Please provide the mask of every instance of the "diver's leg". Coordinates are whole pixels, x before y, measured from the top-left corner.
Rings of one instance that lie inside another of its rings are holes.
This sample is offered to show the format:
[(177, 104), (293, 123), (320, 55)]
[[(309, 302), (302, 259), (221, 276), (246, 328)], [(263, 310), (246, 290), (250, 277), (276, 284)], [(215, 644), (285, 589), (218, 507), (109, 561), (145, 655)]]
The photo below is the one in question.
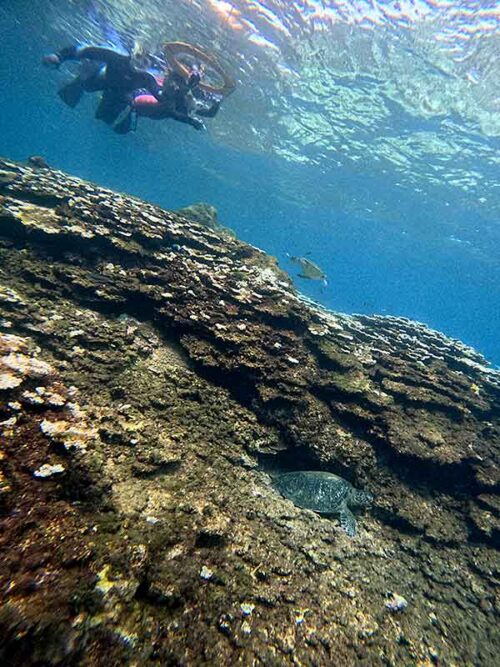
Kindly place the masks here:
[(84, 60), (81, 64), (79, 72), (79, 77), (86, 92), (96, 92), (105, 90), (106, 86), (106, 66), (101, 63), (88, 60)]
[(101, 120), (108, 124), (113, 124), (119, 116), (128, 105), (128, 101), (123, 99), (123, 97), (118, 97), (108, 91), (105, 91), (102, 96), (95, 115), (96, 119)]
[(343, 529), (350, 537), (354, 537), (356, 534), (356, 521), (354, 516), (347, 506), (346, 506), (340, 510), (340, 522)]
[(63, 100), (64, 103), (73, 108), (76, 107), (85, 91), (84, 85), (80, 78), (81, 77), (77, 77), (61, 88), (58, 92), (59, 97)]
[(105, 85), (105, 68), (100, 63), (84, 60), (81, 65), (77, 76), (71, 81), (60, 89), (58, 93), (62, 100), (69, 106), (73, 108), (79, 103), (84, 92), (96, 92), (103, 89)]
[(137, 126), (137, 112), (130, 105), (120, 114), (116, 120), (113, 126), (114, 131), (119, 134), (126, 134), (131, 131), (135, 130)]

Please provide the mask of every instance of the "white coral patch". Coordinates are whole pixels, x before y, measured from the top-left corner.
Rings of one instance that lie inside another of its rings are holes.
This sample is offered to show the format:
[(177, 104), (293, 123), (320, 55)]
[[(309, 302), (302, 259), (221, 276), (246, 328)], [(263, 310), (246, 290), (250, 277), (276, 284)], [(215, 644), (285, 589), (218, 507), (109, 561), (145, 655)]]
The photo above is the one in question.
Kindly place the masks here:
[(0, 390), (4, 390), (11, 389), (18, 387), (22, 383), (22, 379), (11, 374), (7, 373), (0, 373)]
[(28, 391), (24, 391), (22, 395), (23, 402), (33, 405), (44, 405), (45, 400), (41, 396), (34, 392)]
[(3, 365), (10, 369), (31, 377), (44, 377), (52, 372), (51, 366), (47, 363), (38, 359), (32, 358), (20, 353), (11, 352), (10, 354), (1, 358), (1, 361)]
[(0, 334), (0, 343), (2, 344), (2, 348), (5, 348), (12, 352), (13, 351), (17, 351), (23, 348), (26, 342), (20, 337), (12, 334)]
[(65, 469), (61, 464), (56, 464), (52, 465), (48, 464), (44, 464), (33, 473), (35, 477), (40, 478), (46, 478), (63, 473)]
[(0, 422), (0, 426), (4, 427), (5, 429), (13, 427), (16, 423), (17, 422), (17, 418), (18, 417), (14, 416), (4, 421)]
[(53, 440), (58, 441), (63, 443), (66, 449), (74, 449), (85, 450), (90, 439), (96, 436), (96, 431), (90, 428), (85, 429), (71, 424), (70, 422), (62, 420), (53, 422), (45, 419), (40, 423), (40, 428), (43, 433)]
[(213, 571), (209, 568), (207, 566), (203, 565), (200, 572), (200, 577), (205, 580), (210, 580), (213, 576)]
[(243, 615), (247, 616), (251, 615), (255, 607), (255, 605), (251, 603), (242, 603), (240, 606), (241, 611)]
[(47, 402), (52, 406), (57, 407), (61, 407), (64, 405), (66, 401), (64, 397), (59, 394), (54, 392), (51, 392), (46, 395)]

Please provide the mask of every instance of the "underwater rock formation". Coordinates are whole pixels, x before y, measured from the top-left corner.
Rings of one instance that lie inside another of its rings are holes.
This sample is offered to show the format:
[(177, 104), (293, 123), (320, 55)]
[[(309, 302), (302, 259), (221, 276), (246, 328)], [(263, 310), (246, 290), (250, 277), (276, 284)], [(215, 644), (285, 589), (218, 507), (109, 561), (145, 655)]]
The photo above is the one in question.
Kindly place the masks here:
[(212, 229), (219, 229), (221, 226), (218, 221), (217, 209), (213, 206), (205, 202), (201, 202), (176, 210), (175, 212), (184, 217)]
[[(245, 243), (170, 212), (55, 171), (0, 161), (0, 660), (2, 664), (281, 665), (496, 665), (499, 639), (498, 600), (500, 377), (475, 350), (404, 318), (349, 316), (328, 312), (302, 298), (273, 259)], [(327, 470), (374, 494), (353, 540), (332, 520), (294, 506), (271, 486), (270, 470)]]
[(204, 202), (200, 202), (183, 208), (177, 209), (175, 213), (191, 221), (217, 231), (222, 235), (227, 235), (231, 237), (235, 237), (234, 231), (227, 227), (219, 223), (217, 209), (213, 206)]

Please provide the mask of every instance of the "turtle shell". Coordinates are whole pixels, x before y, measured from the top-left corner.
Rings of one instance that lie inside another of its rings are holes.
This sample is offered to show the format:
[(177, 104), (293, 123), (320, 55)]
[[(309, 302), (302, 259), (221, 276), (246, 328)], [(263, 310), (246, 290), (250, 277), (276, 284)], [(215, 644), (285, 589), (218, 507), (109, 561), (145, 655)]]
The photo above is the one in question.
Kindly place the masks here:
[(283, 496), (289, 499), (297, 506), (317, 512), (326, 514), (339, 512), (352, 488), (351, 484), (344, 479), (332, 473), (317, 471), (297, 471), (279, 475), (274, 481), (274, 485)]

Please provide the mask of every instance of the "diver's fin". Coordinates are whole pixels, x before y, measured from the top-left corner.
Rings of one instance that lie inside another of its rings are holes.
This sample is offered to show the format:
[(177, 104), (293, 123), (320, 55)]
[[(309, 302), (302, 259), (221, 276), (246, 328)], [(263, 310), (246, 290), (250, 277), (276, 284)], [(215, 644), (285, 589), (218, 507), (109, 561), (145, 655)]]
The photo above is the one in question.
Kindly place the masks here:
[(356, 534), (356, 521), (354, 516), (350, 510), (346, 507), (340, 511), (340, 521), (342, 529), (351, 537), (354, 537)]
[(59, 97), (63, 100), (63, 102), (72, 108), (76, 107), (80, 100), (84, 92), (84, 88), (82, 83), (78, 77), (72, 81), (61, 88), (58, 92)]
[(130, 107), (126, 107), (119, 115), (116, 120), (113, 126), (114, 131), (119, 134), (125, 134), (129, 132), (134, 129), (133, 124), (134, 126), (133, 120), (134, 121), (133, 113)]

